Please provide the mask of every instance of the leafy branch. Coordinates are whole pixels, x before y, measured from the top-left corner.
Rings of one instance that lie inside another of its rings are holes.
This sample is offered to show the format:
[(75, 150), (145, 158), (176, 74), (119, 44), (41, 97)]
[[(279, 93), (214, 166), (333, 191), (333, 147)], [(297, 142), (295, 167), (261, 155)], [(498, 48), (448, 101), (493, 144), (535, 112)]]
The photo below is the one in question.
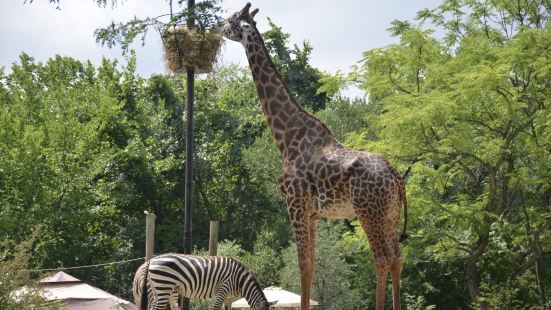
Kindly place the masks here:
[(150, 18), (140, 19), (134, 18), (136, 19), (123, 23), (117, 24), (113, 23), (108, 27), (96, 29), (94, 35), (96, 39), (96, 42), (104, 46), (111, 48), (117, 45), (120, 45), (124, 55), (128, 50), (130, 45), (139, 35), (143, 46), (145, 44), (145, 40), (148, 29), (153, 26), (160, 27), (161, 24), (155, 19)]
[[(114, 22), (103, 28), (96, 29), (94, 34), (97, 44), (111, 48), (119, 44), (124, 54), (128, 51), (130, 45), (139, 37), (143, 47), (148, 30), (152, 28), (156, 30), (162, 35), (168, 28), (185, 25), (191, 25), (198, 33), (204, 33), (218, 23), (221, 19), (220, 14), (222, 10), (219, 4), (221, 0), (209, 0), (197, 3), (190, 8), (184, 7), (186, 0), (178, 0), (176, 4), (178, 5), (179, 9), (178, 13), (174, 14), (173, 2), (169, 0), (169, 13), (153, 17), (149, 17), (142, 19), (135, 18), (124, 23), (115, 24)], [(168, 18), (167, 22), (161, 21)], [(54, 2), (60, 0), (50, 0)]]
[[(117, 6), (118, 2), (121, 1), (121, 0), (109, 0), (111, 1), (105, 0), (94, 0), (100, 8), (101, 7), (107, 7), (108, 3), (111, 3), (111, 7), (113, 8)], [(61, 8), (60, 6), (61, 0), (48, 0), (49, 2), (50, 3), (56, 5), (56, 9), (60, 10)], [(35, 1), (33, 0), (24, 0), (23, 3), (26, 4), (31, 4)]]

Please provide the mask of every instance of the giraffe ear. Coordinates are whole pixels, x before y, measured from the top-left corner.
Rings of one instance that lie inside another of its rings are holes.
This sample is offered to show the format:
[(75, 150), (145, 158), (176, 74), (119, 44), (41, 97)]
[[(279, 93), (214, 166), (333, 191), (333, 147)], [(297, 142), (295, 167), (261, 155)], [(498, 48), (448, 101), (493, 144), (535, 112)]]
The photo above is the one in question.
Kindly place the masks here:
[(251, 18), (255, 18), (254, 17), (259, 11), (259, 9), (258, 8), (254, 9), (251, 13), (250, 12)]

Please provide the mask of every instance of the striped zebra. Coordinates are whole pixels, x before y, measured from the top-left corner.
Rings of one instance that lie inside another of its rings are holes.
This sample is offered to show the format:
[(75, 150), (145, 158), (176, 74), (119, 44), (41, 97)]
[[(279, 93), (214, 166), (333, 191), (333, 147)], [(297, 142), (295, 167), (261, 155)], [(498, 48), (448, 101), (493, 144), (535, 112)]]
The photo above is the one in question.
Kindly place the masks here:
[(201, 299), (214, 298), (213, 310), (218, 310), (223, 305), (228, 305), (233, 300), (243, 295), (253, 310), (268, 310), (273, 303), (268, 302), (259, 284), (250, 271), (241, 263), (229, 257), (209, 256), (198, 256), (178, 254), (164, 254), (153, 258), (139, 267), (135, 275), (133, 286), (134, 297), (139, 310), (165, 309), (178, 310), (177, 300), (180, 295), (192, 299)]

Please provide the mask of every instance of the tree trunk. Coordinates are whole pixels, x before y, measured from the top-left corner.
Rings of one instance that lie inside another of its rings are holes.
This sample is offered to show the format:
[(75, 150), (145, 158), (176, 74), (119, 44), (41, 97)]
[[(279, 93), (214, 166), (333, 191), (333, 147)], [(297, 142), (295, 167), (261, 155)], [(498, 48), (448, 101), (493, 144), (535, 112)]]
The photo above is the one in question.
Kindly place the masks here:
[(541, 274), (539, 260), (535, 262), (535, 270), (536, 278), (538, 285), (538, 290), (540, 298), (540, 302), (542, 307), (542, 309), (548, 309), (546, 306), (546, 300), (544, 286), (543, 282), (541, 278)]
[(471, 296), (472, 301), (478, 304), (481, 310), (487, 310), (490, 306), (486, 303), (488, 302), (480, 301), (480, 295), (478, 279), (478, 273), (476, 267), (478, 261), (481, 256), (484, 252), (489, 242), (489, 225), (485, 230), (480, 236), (478, 240), (476, 248), (470, 254), (465, 265), (465, 270), (467, 278), (467, 282), (470, 298)]
[(470, 297), (474, 303), (478, 304), (481, 310), (488, 310), (489, 306), (487, 302), (480, 300), (480, 293), (478, 279), (478, 272), (476, 267), (479, 260), (485, 251), (490, 241), (490, 228), (492, 223), (495, 222), (495, 218), (491, 217), (486, 213), (493, 213), (497, 189), (496, 174), (497, 169), (491, 169), (489, 177), (490, 185), (487, 205), (484, 210), (486, 212), (483, 216), (484, 227), (465, 264), (465, 270), (467, 278), (467, 283)]
[(529, 215), (524, 204), (523, 203), (522, 208), (525, 219), (525, 223), (527, 234), (527, 238), (530, 244), (530, 248), (533, 253), (529, 256), (528, 252), (525, 256), (529, 257), (527, 261), (523, 262), (512, 275), (510, 279), (515, 280), (523, 274), (532, 267), (532, 265), (536, 264), (543, 255), (544, 254), (543, 249), (540, 242), (540, 235), (545, 231), (551, 226), (551, 217), (547, 218), (545, 222), (539, 225), (537, 229), (533, 232), (530, 223)]

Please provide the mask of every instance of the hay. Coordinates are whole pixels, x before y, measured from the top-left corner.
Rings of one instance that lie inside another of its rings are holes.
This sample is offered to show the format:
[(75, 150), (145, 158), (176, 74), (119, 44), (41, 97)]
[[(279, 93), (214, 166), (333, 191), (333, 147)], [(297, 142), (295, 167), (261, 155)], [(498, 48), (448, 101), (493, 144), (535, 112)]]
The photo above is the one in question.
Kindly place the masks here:
[(164, 55), (167, 68), (173, 72), (178, 73), (182, 73), (186, 72), (188, 67), (195, 67), (195, 73), (206, 73), (211, 72), (213, 68), (213, 64), (217, 58), (222, 39), (222, 35), (209, 31), (202, 33), (182, 27), (172, 27), (164, 33), (163, 38)]

